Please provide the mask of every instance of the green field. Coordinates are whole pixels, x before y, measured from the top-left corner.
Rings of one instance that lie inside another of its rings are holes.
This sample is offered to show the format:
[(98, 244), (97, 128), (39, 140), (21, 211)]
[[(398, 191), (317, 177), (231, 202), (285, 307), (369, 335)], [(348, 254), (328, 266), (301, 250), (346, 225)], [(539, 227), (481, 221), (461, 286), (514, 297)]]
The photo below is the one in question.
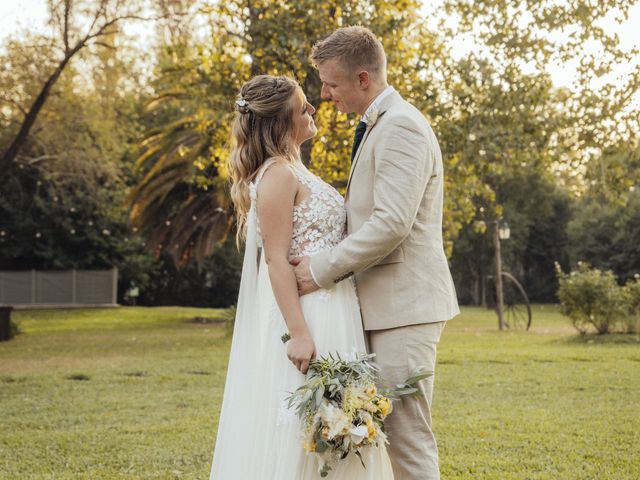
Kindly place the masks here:
[[(183, 308), (120, 308), (116, 309), (13, 312), (25, 333), (10, 342), (0, 343), (0, 479), (207, 479), (225, 376), (229, 341), (221, 324), (189, 323), (192, 317), (221, 318), (222, 310)], [(640, 337), (628, 335), (578, 337), (554, 306), (537, 306), (531, 333), (497, 332), (495, 314), (481, 308), (468, 308), (446, 327), (439, 349), (433, 415), (440, 447), (442, 479), (639, 479), (640, 471)]]

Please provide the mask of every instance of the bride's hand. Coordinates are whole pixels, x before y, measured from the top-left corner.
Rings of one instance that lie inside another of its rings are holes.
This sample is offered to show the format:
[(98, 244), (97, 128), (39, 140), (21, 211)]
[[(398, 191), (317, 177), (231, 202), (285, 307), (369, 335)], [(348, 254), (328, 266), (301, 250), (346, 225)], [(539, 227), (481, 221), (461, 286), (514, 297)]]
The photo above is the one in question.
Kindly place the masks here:
[(287, 355), (289, 359), (302, 374), (306, 374), (311, 360), (315, 358), (315, 345), (312, 338), (309, 334), (300, 334), (302, 335), (292, 337), (287, 343)]

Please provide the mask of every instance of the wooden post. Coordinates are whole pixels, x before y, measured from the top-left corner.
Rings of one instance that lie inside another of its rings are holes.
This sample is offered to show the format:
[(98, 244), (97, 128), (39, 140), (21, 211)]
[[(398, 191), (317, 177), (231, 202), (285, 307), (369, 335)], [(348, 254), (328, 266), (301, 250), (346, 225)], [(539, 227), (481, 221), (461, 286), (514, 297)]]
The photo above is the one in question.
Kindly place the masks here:
[(71, 276), (72, 274), (72, 304), (76, 306), (77, 300), (77, 274), (75, 269), (72, 269)]
[(112, 304), (115, 305), (117, 304), (117, 295), (118, 275), (118, 271), (117, 267), (113, 267), (112, 272)]
[(37, 285), (36, 276), (36, 270), (32, 268), (31, 273), (31, 303), (32, 305), (36, 304), (36, 289)]
[(496, 296), (496, 308), (499, 324), (499, 330), (505, 330), (504, 313), (503, 290), (502, 278), (501, 273), (502, 269), (500, 241), (499, 234), (499, 221), (496, 221), (495, 224), (493, 240), (494, 240), (495, 260), (495, 274)]

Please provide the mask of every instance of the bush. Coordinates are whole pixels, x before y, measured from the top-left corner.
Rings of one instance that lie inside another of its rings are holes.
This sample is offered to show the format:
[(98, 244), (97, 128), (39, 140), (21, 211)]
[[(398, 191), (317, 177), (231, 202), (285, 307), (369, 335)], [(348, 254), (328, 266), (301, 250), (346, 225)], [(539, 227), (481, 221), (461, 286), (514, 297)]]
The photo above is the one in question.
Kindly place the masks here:
[(633, 280), (629, 280), (624, 288), (629, 308), (629, 314), (626, 319), (625, 324), (625, 329), (626, 333), (638, 333), (640, 330), (640, 275), (636, 274)]
[(628, 314), (629, 303), (627, 294), (623, 288), (619, 286), (613, 273), (609, 271), (603, 272), (579, 261), (578, 268), (569, 274), (565, 274), (557, 264), (556, 269), (559, 282), (558, 297), (561, 303), (561, 312), (570, 318), (574, 327), (582, 334), (586, 333), (591, 325), (600, 334), (610, 333), (617, 322), (624, 321)]
[(145, 286), (140, 288), (139, 305), (184, 305), (211, 308), (226, 308), (237, 302), (243, 258), (243, 254), (237, 250), (234, 239), (230, 237), (225, 243), (217, 247), (214, 253), (205, 260), (201, 268), (194, 264), (180, 270), (176, 269), (170, 256), (166, 255), (161, 256), (152, 271), (148, 273), (149, 281)]
[(237, 312), (237, 305), (233, 305), (224, 312), (223, 316), (226, 333), (230, 337), (232, 337), (235, 324), (235, 320)]
[(20, 326), (15, 320), (11, 319), (9, 320), (10, 334), (10, 338), (13, 338), (22, 333), (22, 330)]

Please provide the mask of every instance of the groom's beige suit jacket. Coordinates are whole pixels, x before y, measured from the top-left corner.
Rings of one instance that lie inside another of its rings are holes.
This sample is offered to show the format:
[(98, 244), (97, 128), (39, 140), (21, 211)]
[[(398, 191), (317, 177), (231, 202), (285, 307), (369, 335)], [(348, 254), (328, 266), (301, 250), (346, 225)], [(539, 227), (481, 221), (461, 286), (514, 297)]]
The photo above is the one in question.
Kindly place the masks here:
[(402, 98), (396, 91), (381, 100), (375, 124), (371, 120), (352, 163), (345, 201), (348, 235), (338, 246), (311, 257), (311, 270), (320, 287), (327, 288), (355, 274), (365, 330), (378, 330), (448, 320), (459, 313), (456, 293), (443, 247), (442, 226), (444, 181), (442, 156), (436, 137), (422, 113)]

